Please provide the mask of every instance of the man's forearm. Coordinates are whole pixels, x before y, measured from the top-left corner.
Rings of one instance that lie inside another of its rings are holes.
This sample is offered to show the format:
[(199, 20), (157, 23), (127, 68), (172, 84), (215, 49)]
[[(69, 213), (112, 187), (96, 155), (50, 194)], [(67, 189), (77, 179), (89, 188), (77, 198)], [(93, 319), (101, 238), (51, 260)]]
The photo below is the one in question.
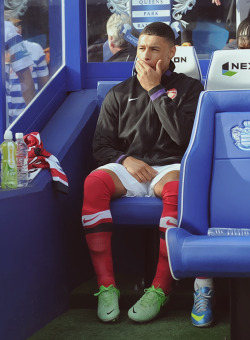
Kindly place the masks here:
[(41, 77), (36, 78), (38, 79), (38, 90), (40, 91), (45, 85), (49, 80), (50, 78), (48, 74), (47, 76)]
[(24, 100), (27, 106), (31, 101), (34, 97), (35, 97), (36, 93), (33, 79), (29, 68), (25, 68), (25, 69), (18, 71), (17, 74), (18, 77), (21, 85), (21, 89)]

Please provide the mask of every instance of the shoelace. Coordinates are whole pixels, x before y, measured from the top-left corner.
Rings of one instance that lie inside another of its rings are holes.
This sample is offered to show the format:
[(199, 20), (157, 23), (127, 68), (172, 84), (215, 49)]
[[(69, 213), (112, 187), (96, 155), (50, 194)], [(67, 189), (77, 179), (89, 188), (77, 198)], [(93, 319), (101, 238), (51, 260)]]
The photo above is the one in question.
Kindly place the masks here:
[[(159, 298), (164, 298), (165, 296), (164, 292), (156, 288), (155, 289), (153, 285), (152, 287), (149, 288), (144, 290), (145, 293), (140, 300), (142, 305), (145, 306), (150, 305), (156, 302), (155, 301), (155, 300), (159, 301)], [(154, 294), (152, 293), (156, 293), (156, 295)], [(162, 302), (161, 303), (162, 305)]]
[[(118, 298), (119, 296), (119, 290), (118, 290), (112, 285), (111, 285), (107, 287), (102, 286), (100, 289), (101, 290), (93, 295), (96, 296), (100, 296), (100, 297), (104, 302), (107, 305), (111, 304), (113, 301), (113, 293), (116, 292), (114, 293), (118, 292)], [(107, 294), (102, 294), (102, 293), (106, 293)]]
[(206, 294), (202, 293), (199, 289), (197, 297), (196, 295), (195, 298), (195, 302), (194, 300), (195, 308), (196, 312), (201, 312), (206, 311), (211, 298), (211, 295), (209, 295), (210, 291)]

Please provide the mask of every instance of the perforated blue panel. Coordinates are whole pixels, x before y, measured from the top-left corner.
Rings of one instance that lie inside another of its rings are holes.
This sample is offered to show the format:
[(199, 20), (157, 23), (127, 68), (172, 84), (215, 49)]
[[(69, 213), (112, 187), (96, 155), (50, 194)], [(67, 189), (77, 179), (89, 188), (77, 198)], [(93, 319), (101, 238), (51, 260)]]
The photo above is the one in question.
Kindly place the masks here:
[(211, 227), (244, 228), (250, 228), (250, 201), (248, 198), (250, 191), (250, 130), (249, 126), (250, 122), (250, 113), (234, 112), (222, 112), (216, 114), (215, 125), (215, 141), (214, 160), (212, 181), (210, 201), (211, 213)]

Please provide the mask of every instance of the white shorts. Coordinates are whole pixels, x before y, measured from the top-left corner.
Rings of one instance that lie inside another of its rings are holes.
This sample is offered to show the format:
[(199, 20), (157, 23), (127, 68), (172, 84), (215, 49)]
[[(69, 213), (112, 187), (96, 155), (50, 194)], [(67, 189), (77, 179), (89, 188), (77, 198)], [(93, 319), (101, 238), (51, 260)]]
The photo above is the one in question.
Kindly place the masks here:
[(126, 188), (127, 192), (125, 196), (130, 197), (154, 197), (154, 187), (159, 180), (167, 173), (176, 170), (180, 170), (180, 164), (174, 164), (162, 166), (151, 166), (159, 173), (152, 179), (154, 180), (143, 183), (138, 182), (126, 169), (123, 165), (115, 163), (110, 163), (105, 165), (98, 168), (99, 169), (108, 169), (112, 171), (117, 175), (124, 186)]

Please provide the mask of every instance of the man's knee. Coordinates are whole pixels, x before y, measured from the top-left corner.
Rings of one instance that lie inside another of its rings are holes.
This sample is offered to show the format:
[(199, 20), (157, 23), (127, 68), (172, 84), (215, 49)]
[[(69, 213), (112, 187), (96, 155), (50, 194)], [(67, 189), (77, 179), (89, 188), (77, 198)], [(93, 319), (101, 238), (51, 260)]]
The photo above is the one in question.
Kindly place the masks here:
[(110, 209), (110, 200), (112, 196), (115, 191), (115, 186), (111, 176), (107, 173), (101, 170), (98, 170), (88, 175), (85, 180), (84, 187), (84, 194), (82, 212), (82, 218), (83, 226), (86, 228), (94, 227), (102, 222), (103, 223), (107, 223), (112, 221)]
[[(84, 194), (82, 212), (82, 220), (84, 228), (91, 228), (95, 227), (101, 223), (112, 223), (112, 218), (110, 210), (110, 202), (111, 198), (115, 198), (117, 194), (117, 190), (115, 181), (113, 180), (112, 171), (105, 171), (101, 169), (98, 169), (87, 176), (84, 183)], [(122, 196), (121, 192), (119, 196)]]
[[(95, 191), (93, 192), (97, 194), (100, 192), (104, 192), (102, 191), (108, 192), (112, 195), (115, 191), (115, 186), (111, 176), (104, 171), (102, 170), (97, 170), (95, 171), (90, 173), (86, 178), (84, 184), (84, 191), (85, 193), (89, 193), (91, 191)], [(102, 190), (99, 189), (101, 188)]]
[[(103, 168), (102, 171), (103, 171), (110, 175), (113, 181), (115, 188), (114, 192), (112, 194), (112, 198), (117, 198), (121, 197), (125, 195), (127, 191), (120, 180), (118, 176), (112, 171), (108, 169)], [(95, 170), (98, 171), (100, 170)]]
[(180, 170), (174, 170), (169, 172), (161, 178), (161, 180), (157, 183), (156, 184), (154, 188), (154, 192), (157, 197), (162, 197), (162, 191), (166, 183), (172, 182), (179, 181)]

